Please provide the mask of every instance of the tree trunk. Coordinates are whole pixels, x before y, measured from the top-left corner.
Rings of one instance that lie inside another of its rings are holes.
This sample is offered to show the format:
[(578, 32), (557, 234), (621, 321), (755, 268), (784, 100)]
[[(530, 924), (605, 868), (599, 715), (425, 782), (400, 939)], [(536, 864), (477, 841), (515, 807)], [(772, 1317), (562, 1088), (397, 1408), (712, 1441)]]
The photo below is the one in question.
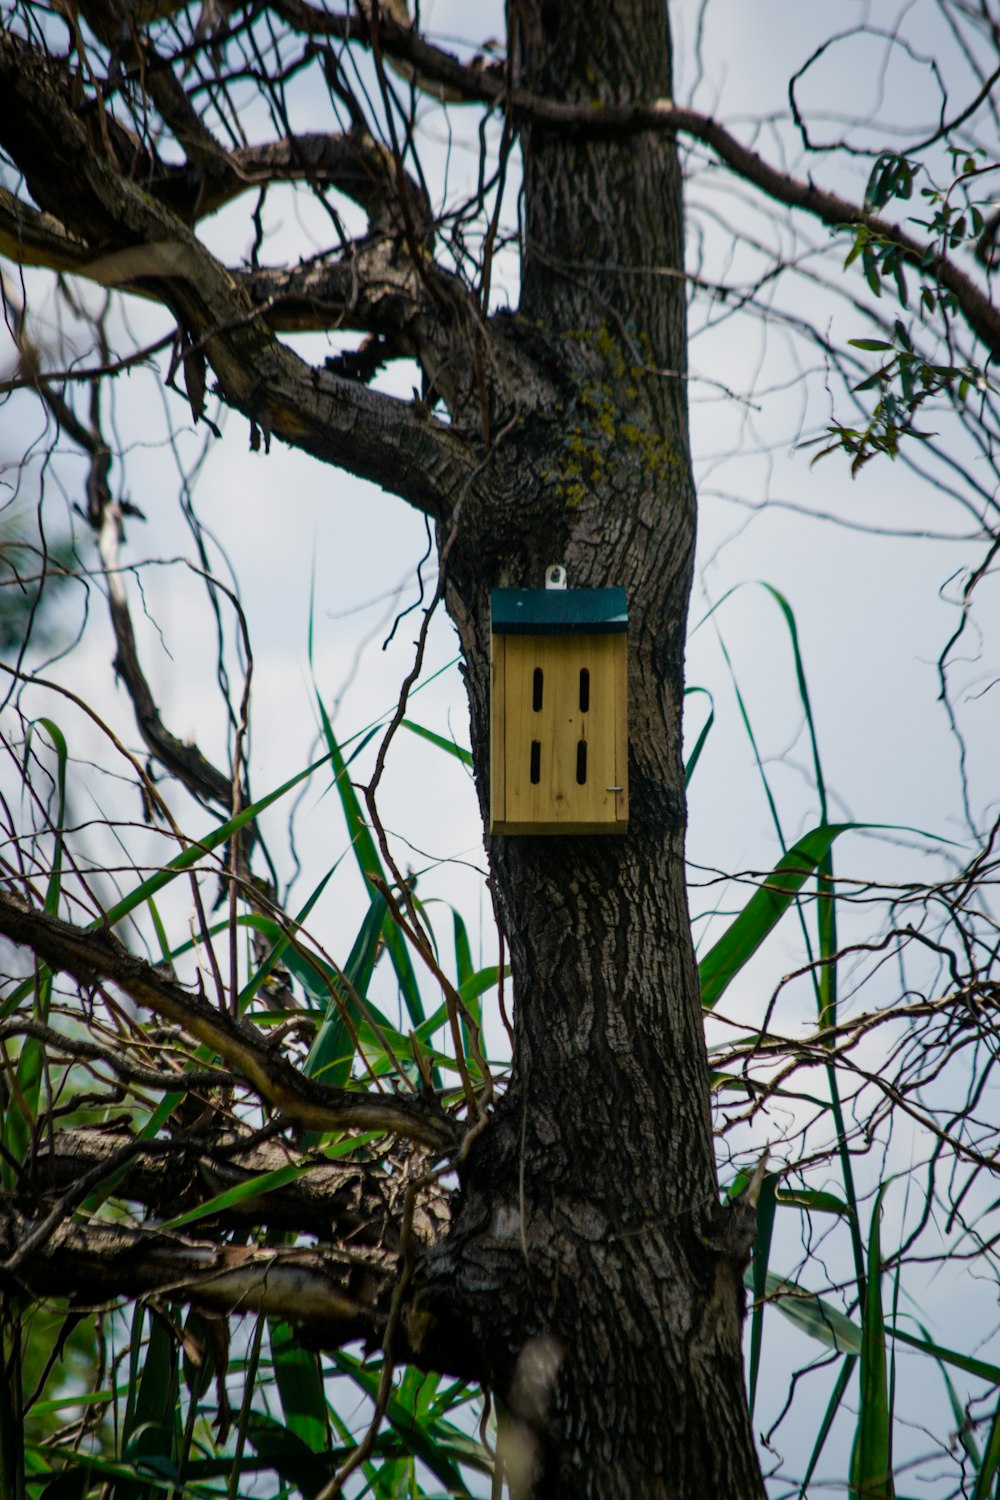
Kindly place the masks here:
[[(685, 886), (681, 716), (684, 638), (695, 529), (685, 401), (685, 307), (680, 176), (672, 140), (651, 135), (579, 143), (566, 133), (535, 126), (524, 135), (523, 282), (519, 320), (494, 321), (494, 335), (542, 349), (535, 367), (555, 372), (518, 401), (519, 420), (507, 429), (499, 380), (493, 387), (494, 444), (482, 480), (466, 498), (447, 556), (448, 601), (465, 653), (478, 783), (488, 816), (489, 586), (541, 586), (546, 563), (565, 562), (571, 586), (625, 585), (629, 596), (630, 832), (624, 838), (495, 836), (490, 843), (495, 889), (514, 977), (516, 1032), (512, 1087), (469, 1157), (457, 1228), (422, 1267), (420, 1303), (436, 1320), (425, 1336), (427, 1355), (459, 1369), (486, 1370), (508, 1414), (502, 1451), (513, 1491), (547, 1497), (748, 1496), (762, 1492), (745, 1399), (741, 1357), (742, 1271), (749, 1246), (745, 1211), (719, 1208), (709, 1109), (709, 1081)], [(549, 100), (593, 103), (669, 96), (669, 48), (663, 0), (514, 0), (509, 21), (515, 82)]]

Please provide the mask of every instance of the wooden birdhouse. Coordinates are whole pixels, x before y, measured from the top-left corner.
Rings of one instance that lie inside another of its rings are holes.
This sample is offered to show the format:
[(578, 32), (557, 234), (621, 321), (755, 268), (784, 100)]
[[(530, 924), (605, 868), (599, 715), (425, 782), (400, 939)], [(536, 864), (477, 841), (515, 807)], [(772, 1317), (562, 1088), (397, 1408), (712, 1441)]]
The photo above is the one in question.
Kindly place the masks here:
[[(558, 586), (541, 589), (499, 589), (492, 591), (491, 832), (503, 834), (614, 834), (628, 831), (627, 755), (627, 601), (623, 588), (573, 589)], [(549, 576), (564, 577), (562, 569), (549, 569)]]

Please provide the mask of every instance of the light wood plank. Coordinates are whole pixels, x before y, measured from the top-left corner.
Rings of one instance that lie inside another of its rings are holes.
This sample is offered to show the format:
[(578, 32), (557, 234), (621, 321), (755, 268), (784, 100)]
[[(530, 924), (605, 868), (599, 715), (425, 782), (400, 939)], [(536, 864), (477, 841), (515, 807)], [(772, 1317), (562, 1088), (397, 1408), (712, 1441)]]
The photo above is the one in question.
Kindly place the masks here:
[[(625, 637), (621, 635), (506, 637), (496, 662), (494, 734), (503, 726), (503, 788), (493, 790), (491, 829), (495, 832), (624, 832), (627, 809), (627, 724), (618, 720), (627, 711)], [(590, 698), (586, 712), (580, 706), (580, 669), (590, 672)], [(540, 745), (540, 778), (535, 785), (530, 780), (532, 741)], [(542, 708), (532, 707), (535, 668), (543, 672)], [(577, 780), (578, 744), (586, 742), (586, 778), (582, 786)], [(494, 767), (499, 776), (501, 758), (494, 745)]]

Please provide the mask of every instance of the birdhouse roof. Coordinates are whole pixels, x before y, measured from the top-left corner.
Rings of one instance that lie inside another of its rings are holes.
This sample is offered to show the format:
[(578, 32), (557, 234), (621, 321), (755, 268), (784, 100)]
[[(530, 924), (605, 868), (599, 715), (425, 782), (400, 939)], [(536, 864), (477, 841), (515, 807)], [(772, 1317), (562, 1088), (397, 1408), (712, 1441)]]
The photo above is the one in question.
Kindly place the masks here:
[(621, 633), (627, 631), (628, 621), (626, 591), (620, 587), (591, 589), (494, 589), (491, 593), (492, 630), (494, 634), (562, 635)]

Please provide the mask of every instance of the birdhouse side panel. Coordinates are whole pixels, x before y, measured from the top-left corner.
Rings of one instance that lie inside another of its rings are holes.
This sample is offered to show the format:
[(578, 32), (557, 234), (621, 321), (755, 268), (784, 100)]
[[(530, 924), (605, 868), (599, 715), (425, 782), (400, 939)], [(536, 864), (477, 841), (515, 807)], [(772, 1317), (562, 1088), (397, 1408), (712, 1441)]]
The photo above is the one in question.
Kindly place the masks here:
[(506, 818), (506, 737), (505, 695), (504, 691), (507, 637), (494, 635), (491, 644), (490, 746), (490, 832), (502, 831)]
[(619, 788), (615, 797), (615, 832), (627, 832), (629, 815), (628, 798), (628, 669), (627, 638), (623, 633), (612, 637), (613, 649), (613, 679), (615, 739), (615, 778), (612, 784)]

